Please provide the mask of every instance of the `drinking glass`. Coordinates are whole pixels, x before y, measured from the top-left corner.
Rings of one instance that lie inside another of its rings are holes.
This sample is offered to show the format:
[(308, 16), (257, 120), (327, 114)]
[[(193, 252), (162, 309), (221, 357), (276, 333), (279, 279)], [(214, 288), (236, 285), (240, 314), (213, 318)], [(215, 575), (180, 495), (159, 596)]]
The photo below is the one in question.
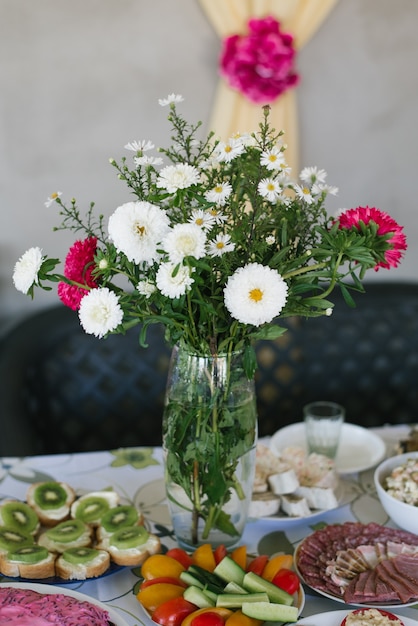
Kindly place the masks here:
[(309, 453), (315, 452), (326, 456), (332, 459), (336, 456), (340, 439), (342, 425), (345, 419), (345, 408), (335, 402), (327, 401), (316, 401), (309, 404), (305, 405), (303, 410), (307, 445)]

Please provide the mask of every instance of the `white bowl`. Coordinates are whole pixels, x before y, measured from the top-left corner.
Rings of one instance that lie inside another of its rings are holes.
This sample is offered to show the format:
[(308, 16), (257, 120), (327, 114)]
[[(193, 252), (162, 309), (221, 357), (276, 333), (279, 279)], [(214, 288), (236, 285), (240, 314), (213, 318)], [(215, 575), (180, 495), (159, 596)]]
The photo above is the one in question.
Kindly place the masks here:
[(400, 501), (388, 494), (384, 487), (385, 478), (389, 476), (393, 469), (404, 464), (409, 458), (418, 459), (418, 451), (415, 451), (391, 457), (379, 464), (374, 473), (374, 480), (377, 493), (383, 508), (396, 525), (405, 530), (418, 535), (418, 506), (414, 506)]

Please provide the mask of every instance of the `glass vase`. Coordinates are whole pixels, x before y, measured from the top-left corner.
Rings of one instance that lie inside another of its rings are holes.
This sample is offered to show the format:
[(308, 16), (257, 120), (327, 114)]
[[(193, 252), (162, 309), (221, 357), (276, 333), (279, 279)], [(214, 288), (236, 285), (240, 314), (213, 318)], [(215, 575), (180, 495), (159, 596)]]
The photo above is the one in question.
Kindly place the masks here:
[(173, 349), (168, 377), (163, 422), (163, 440), (166, 492), (174, 532), (179, 545), (185, 549), (192, 550), (202, 543), (231, 547), (239, 541), (246, 523), (251, 498), (255, 467), (255, 456), (257, 437), (257, 420), (254, 381), (247, 378), (243, 368), (243, 355), (240, 351), (214, 356), (197, 356), (178, 346)]

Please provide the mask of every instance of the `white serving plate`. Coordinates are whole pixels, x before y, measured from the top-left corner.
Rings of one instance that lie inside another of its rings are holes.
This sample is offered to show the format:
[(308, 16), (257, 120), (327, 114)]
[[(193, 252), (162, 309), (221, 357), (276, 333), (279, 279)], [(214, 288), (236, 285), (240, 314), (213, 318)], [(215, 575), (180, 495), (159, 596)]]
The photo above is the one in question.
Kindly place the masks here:
[[(335, 461), (336, 468), (339, 474), (346, 474), (360, 472), (371, 468), (377, 465), (386, 456), (386, 446), (383, 439), (370, 430), (354, 424), (344, 423), (342, 427), (340, 444)], [(299, 422), (285, 427), (279, 430), (271, 437), (270, 446), (271, 450), (277, 454), (286, 447), (293, 446), (298, 446), (307, 449), (305, 433), (305, 427), (303, 422)]]
[[(348, 613), (353, 611), (342, 610), (340, 611), (331, 611), (318, 614), (298, 620), (295, 626), (339, 626)], [(403, 622), (404, 626), (417, 626), (417, 622), (411, 618), (395, 615)]]
[(114, 623), (117, 626), (128, 626), (127, 622), (122, 618), (119, 615), (114, 609), (94, 598), (85, 594), (65, 588), (56, 586), (31, 583), (17, 583), (12, 582), (8, 583), (0, 583), (0, 587), (12, 587), (18, 589), (28, 589), (43, 594), (60, 594), (74, 598), (80, 601), (85, 601), (97, 606), (103, 610), (108, 612), (110, 621)]

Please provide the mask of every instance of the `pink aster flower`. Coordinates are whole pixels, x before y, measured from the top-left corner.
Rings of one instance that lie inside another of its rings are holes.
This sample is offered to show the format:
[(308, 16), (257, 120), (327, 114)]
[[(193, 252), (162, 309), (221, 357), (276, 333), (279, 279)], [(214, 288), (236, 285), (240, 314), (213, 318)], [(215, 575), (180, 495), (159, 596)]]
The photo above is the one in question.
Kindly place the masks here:
[(299, 82), (299, 75), (292, 69), (296, 52), (293, 46), (293, 35), (280, 31), (280, 23), (274, 18), (270, 16), (263, 19), (251, 19), (248, 23), (249, 33), (245, 35), (234, 35), (224, 39), (220, 62), (220, 71), (226, 78), (231, 86), (239, 91), (254, 103), (268, 104), (272, 102), (286, 90)]
[(378, 225), (377, 235), (383, 236), (389, 233), (394, 233), (388, 240), (389, 247), (385, 252), (385, 262), (378, 262), (374, 268), (376, 271), (381, 267), (388, 269), (392, 267), (397, 267), (407, 247), (406, 238), (402, 228), (391, 216), (377, 208), (365, 206), (347, 210), (339, 216), (339, 227), (348, 229), (355, 228), (360, 231), (359, 221), (367, 225), (371, 220)]
[[(98, 284), (92, 275), (93, 269), (95, 268), (94, 257), (97, 247), (97, 237), (89, 237), (85, 239), (77, 241), (72, 245), (65, 259), (64, 272), (64, 276), (71, 280), (85, 285), (94, 288), (98, 286)], [(58, 286), (58, 293), (59, 297), (64, 304), (74, 310), (79, 310), (81, 299), (85, 296), (88, 290), (78, 286), (69, 284), (61, 281)]]

